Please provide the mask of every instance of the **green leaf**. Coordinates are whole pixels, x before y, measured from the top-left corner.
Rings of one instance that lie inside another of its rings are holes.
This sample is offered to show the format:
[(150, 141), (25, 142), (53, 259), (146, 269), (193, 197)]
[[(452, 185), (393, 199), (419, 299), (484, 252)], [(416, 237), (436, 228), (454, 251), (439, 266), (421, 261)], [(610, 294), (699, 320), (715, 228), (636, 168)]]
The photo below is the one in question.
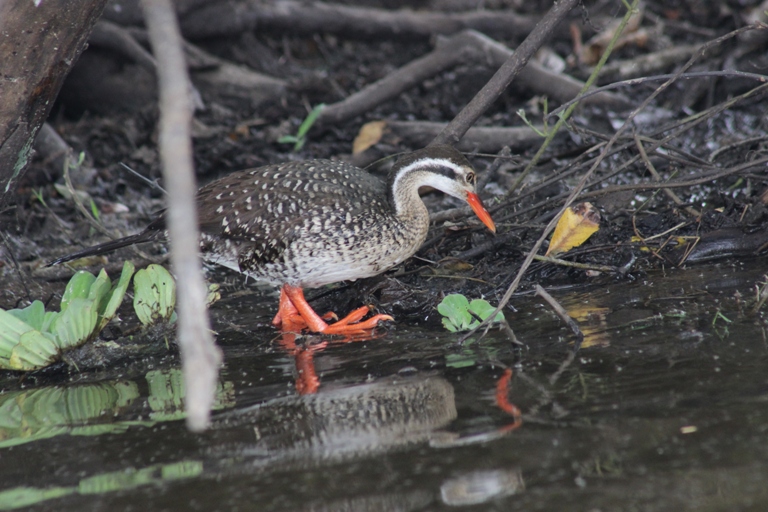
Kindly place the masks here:
[[(438, 312), (445, 317), (442, 320), (443, 325), (451, 332), (470, 330), (481, 323), (472, 315), (474, 314), (482, 320), (487, 319), (493, 312), (496, 309), (484, 299), (475, 299), (469, 302), (465, 296), (460, 294), (451, 294), (446, 296), (438, 306)], [(494, 322), (504, 321), (504, 316), (501, 312), (496, 315)]]
[(320, 114), (324, 108), (326, 104), (317, 104), (304, 120), (299, 127), (296, 135), (283, 135), (278, 139), (278, 143), (294, 143), (294, 151), (300, 151), (306, 143), (306, 135), (317, 120)]
[(458, 329), (450, 319), (446, 317), (445, 317), (443, 318), (442, 319), (442, 323), (445, 328), (451, 332), (457, 332)]
[(166, 269), (159, 265), (150, 265), (145, 269), (139, 270), (134, 277), (134, 308), (139, 319), (143, 325), (150, 325), (161, 319), (168, 320), (173, 312), (176, 300), (176, 289), (174, 279)]
[(20, 340), (20, 336), (26, 332), (34, 330), (34, 328), (14, 315), (7, 311), (0, 309), (0, 357), (7, 359), (10, 358), (12, 350), (17, 346)]
[(21, 335), (19, 344), (13, 349), (10, 359), (10, 365), (13, 370), (32, 371), (48, 366), (58, 358), (60, 351), (56, 344), (52, 339), (36, 330), (31, 330)]
[(297, 132), (297, 139), (305, 139), (308, 132), (317, 120), (325, 105), (321, 103), (314, 107), (313, 109), (305, 119), (300, 126)]
[(158, 284), (159, 298), (159, 313), (162, 319), (169, 320), (174, 311), (176, 303), (176, 285), (173, 276), (163, 267), (159, 265), (151, 265), (149, 266), (155, 274), (155, 280)]
[(90, 286), (87, 299), (93, 301), (97, 311), (101, 309), (102, 303), (110, 291), (111, 287), (111, 281), (103, 268), (98, 276)]
[(98, 317), (98, 313), (94, 303), (90, 300), (82, 298), (77, 298), (71, 300), (67, 309), (60, 314), (52, 325), (52, 331), (59, 346), (62, 350), (79, 346), (86, 342), (94, 332)]
[[(469, 310), (483, 320), (486, 320), (493, 312), (496, 308), (487, 301), (483, 299), (473, 299), (469, 304)], [(499, 312), (493, 321), (498, 322), (504, 321), (504, 316), (502, 312)]]
[(469, 308), (469, 302), (465, 296), (461, 294), (448, 294), (437, 307), (439, 313), (444, 316), (443, 325), (452, 332), (467, 330), (474, 324), (478, 323), (471, 315), (468, 310)]
[(96, 330), (99, 332), (104, 328), (115, 315), (122, 302), (135, 269), (134, 265), (128, 260), (124, 264), (121, 275), (119, 279), (112, 288), (105, 301), (103, 301), (99, 309), (100, 320)]
[(61, 314), (60, 312), (50, 311), (45, 313), (44, 320), (42, 325), (41, 332), (51, 332), (51, 327), (56, 318)]
[(26, 323), (34, 329), (41, 331), (45, 317), (45, 309), (44, 305), (41, 301), (37, 300), (27, 307), (28, 308), (10, 310), (7, 312)]
[(67, 285), (61, 300), (61, 306), (60, 310), (64, 312), (72, 300), (78, 298), (84, 299), (88, 297), (91, 286), (96, 279), (97, 278), (87, 271), (78, 271), (70, 280)]

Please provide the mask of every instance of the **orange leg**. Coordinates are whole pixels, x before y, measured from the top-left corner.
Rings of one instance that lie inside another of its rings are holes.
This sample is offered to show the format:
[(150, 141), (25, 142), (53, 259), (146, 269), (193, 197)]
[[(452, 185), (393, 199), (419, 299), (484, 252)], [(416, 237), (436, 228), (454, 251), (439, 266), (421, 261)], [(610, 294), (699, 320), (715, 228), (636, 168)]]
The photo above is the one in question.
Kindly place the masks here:
[[(283, 327), (283, 330), (287, 330), (299, 332), (308, 326), (285, 291), (285, 286), (281, 289), (279, 307), (278, 311), (272, 321), (273, 325), (278, 328)], [(328, 312), (320, 318), (326, 320), (339, 320), (334, 312)], [(285, 324), (283, 321), (285, 318)]]
[[(355, 334), (375, 328), (379, 321), (393, 320), (392, 316), (380, 314), (360, 323), (361, 318), (370, 311), (368, 307), (362, 307), (357, 309), (344, 318), (330, 325), (323, 320), (311, 307), (307, 302), (301, 288), (284, 284), (281, 290), (280, 307), (273, 321), (273, 325), (280, 326), (287, 324), (294, 326), (303, 325), (312, 332), (327, 334)], [(331, 313), (324, 315), (326, 319), (336, 317)]]

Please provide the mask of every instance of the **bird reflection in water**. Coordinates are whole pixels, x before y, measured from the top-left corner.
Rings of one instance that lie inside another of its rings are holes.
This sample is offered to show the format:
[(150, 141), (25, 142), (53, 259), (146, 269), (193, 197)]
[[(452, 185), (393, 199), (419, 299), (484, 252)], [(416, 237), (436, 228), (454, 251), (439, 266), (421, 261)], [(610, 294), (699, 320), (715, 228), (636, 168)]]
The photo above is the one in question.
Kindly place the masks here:
[[(318, 338), (314, 336), (304, 336), (300, 334), (305, 325), (299, 323), (288, 322), (281, 325), (281, 333), (277, 340), (281, 347), (287, 352), (294, 357), (295, 365), (297, 373), (295, 387), (299, 395), (309, 395), (317, 393), (320, 386), (320, 380), (315, 368), (314, 355), (327, 347), (329, 343), (345, 343), (375, 339), (382, 336), (377, 329), (362, 330), (358, 333), (350, 334), (335, 338), (330, 341), (314, 342)], [(502, 427), (499, 433), (509, 432), (518, 429), (522, 424), (522, 414), (520, 409), (513, 403), (509, 399), (510, 386), (513, 374), (512, 370), (507, 368), (496, 382), (495, 401), (497, 407), (512, 417), (513, 422)], [(298, 337), (306, 338), (304, 343), (297, 343)]]

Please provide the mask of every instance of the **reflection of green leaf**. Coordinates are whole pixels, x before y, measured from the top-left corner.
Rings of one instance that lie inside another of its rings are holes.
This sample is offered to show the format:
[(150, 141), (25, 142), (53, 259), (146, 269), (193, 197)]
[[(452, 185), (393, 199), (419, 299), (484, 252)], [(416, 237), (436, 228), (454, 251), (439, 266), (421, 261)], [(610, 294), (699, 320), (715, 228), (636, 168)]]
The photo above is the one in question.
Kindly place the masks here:
[[(149, 387), (148, 403), (151, 409), (150, 418), (160, 421), (169, 421), (181, 419), (186, 417), (184, 406), (185, 390), (182, 371), (178, 367), (166, 370), (154, 370), (147, 373), (146, 377)], [(217, 410), (234, 406), (234, 388), (232, 382), (221, 382), (217, 384), (212, 410)]]
[(76, 493), (76, 489), (69, 487), (52, 487), (41, 489), (30, 487), (17, 487), (0, 492), (0, 509), (4, 510), (8, 510), (25, 507), (44, 501)]
[(89, 495), (90, 494), (103, 494), (108, 492), (122, 490), (152, 483), (157, 479), (155, 473), (157, 468), (153, 465), (142, 469), (128, 468), (122, 471), (118, 471), (100, 474), (80, 480), (77, 490), (79, 494)]
[(203, 461), (191, 460), (182, 461), (168, 464), (157, 464), (141, 468), (130, 467), (117, 471), (97, 474), (81, 479), (77, 485), (68, 487), (48, 487), (44, 488), (20, 487), (0, 491), (0, 509), (7, 510), (31, 506), (49, 500), (73, 494), (90, 495), (98, 495), (118, 491), (124, 491), (151, 484), (160, 485), (167, 481), (186, 479), (198, 476), (203, 472)]
[(129, 381), (116, 381), (65, 387), (50, 387), (5, 393), (0, 395), (0, 448), (17, 445), (36, 440), (64, 434), (77, 435), (96, 435), (101, 433), (125, 431), (127, 422), (118, 422), (100, 425), (81, 426), (106, 415), (110, 417), (139, 397), (139, 389), (136, 383)]
[(491, 345), (483, 341), (478, 342), (475, 338), (471, 337), (467, 339), (458, 352), (450, 353), (446, 354), (445, 360), (447, 368), (463, 368), (475, 366), (480, 361), (494, 360), (498, 358), (497, 353), (498, 349)]
[(451, 368), (461, 368), (474, 366), (476, 363), (474, 354), (470, 352), (466, 353), (462, 352), (461, 354), (446, 354), (446, 367)]
[(179, 461), (181, 462), (163, 465), (161, 469), (162, 480), (173, 480), (187, 478), (196, 476), (202, 473), (203, 469), (203, 465), (202, 461), (192, 460)]

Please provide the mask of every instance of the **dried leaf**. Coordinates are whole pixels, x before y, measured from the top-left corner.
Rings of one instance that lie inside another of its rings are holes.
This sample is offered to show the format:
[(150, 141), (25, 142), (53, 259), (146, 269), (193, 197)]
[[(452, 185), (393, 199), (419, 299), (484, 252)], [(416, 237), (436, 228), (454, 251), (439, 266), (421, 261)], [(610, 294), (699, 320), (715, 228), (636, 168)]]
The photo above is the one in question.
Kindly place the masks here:
[(548, 256), (563, 253), (582, 244), (594, 233), (599, 229), (600, 215), (599, 211), (590, 203), (586, 202), (570, 207), (566, 210), (558, 222), (550, 242), (549, 248), (546, 254)]
[(363, 152), (380, 141), (386, 125), (386, 121), (374, 121), (365, 124), (361, 128), (353, 143), (353, 154), (358, 154)]

